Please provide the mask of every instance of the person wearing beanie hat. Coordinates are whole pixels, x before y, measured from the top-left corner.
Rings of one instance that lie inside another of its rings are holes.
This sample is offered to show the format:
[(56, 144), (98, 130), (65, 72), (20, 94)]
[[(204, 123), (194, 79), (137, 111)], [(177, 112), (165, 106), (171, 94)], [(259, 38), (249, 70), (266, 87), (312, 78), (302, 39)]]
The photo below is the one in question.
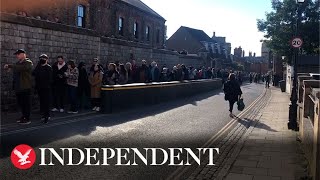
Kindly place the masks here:
[(52, 75), (53, 71), (51, 66), (48, 63), (49, 57), (45, 54), (43, 54), (39, 56), (39, 63), (38, 65), (33, 72), (35, 79), (36, 86), (36, 90), (38, 94), (40, 102), (40, 112), (42, 113), (42, 117), (41, 119), (46, 125), (50, 119), (50, 108), (51, 96), (52, 78), (53, 80)]

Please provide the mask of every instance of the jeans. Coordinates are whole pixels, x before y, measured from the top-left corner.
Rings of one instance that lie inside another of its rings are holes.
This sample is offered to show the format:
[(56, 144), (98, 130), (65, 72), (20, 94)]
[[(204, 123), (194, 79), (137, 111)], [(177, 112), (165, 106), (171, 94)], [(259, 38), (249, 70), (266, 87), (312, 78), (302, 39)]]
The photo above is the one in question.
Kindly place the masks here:
[(22, 117), (27, 119), (28, 120), (30, 119), (31, 105), (31, 90), (24, 90), (26, 91), (18, 92), (16, 94), (18, 106), (20, 107), (22, 113)]
[(68, 94), (70, 106), (70, 111), (76, 112), (77, 110), (78, 112), (77, 101), (78, 101), (77, 98), (77, 87), (68, 85)]

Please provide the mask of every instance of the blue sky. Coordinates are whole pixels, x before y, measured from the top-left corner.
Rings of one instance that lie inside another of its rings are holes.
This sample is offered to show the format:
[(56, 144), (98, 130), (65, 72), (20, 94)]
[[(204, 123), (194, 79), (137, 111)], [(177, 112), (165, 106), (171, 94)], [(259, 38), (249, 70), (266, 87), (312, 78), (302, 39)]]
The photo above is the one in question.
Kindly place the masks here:
[(242, 46), (248, 56), (248, 51), (256, 52), (259, 56), (261, 53), (261, 44), (260, 40), (263, 39), (263, 34), (257, 31), (256, 19), (260, 19), (265, 17), (265, 12), (271, 12), (271, 0), (141, 0), (160, 14), (167, 20), (166, 24), (168, 28), (168, 33), (166, 34), (170, 37), (181, 25), (203, 30), (211, 37), (214, 31), (216, 32), (216, 36), (225, 36), (228, 42), (232, 43), (232, 54), (234, 48), (237, 47)]

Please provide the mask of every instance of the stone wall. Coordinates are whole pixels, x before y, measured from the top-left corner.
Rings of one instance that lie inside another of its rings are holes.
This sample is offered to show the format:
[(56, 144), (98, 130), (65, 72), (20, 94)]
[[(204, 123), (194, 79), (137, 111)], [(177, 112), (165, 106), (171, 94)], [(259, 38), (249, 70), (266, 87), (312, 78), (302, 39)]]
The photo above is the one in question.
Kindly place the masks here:
[[(27, 51), (27, 56), (36, 64), (39, 54), (46, 53), (51, 59), (51, 63), (59, 55), (63, 55), (68, 60), (74, 59), (77, 63), (83, 61), (89, 63), (95, 57), (99, 57), (103, 65), (109, 62), (119, 61), (124, 63), (130, 60), (132, 56), (139, 62), (143, 59), (147, 60), (148, 62), (157, 61), (160, 67), (165, 64), (170, 68), (177, 64), (184, 64), (197, 67), (204, 65), (204, 61), (199, 56), (186, 56), (170, 51), (162, 49), (154, 49), (146, 44), (112, 38), (98, 36), (96, 32), (88, 29), (79, 28), (30, 18), (11, 16), (1, 16), (0, 30), (1, 38), (1, 67), (7, 63), (12, 63), (17, 62), (13, 54), (16, 49), (22, 48)], [(2, 104), (7, 109), (15, 104), (15, 98), (12, 89), (12, 74), (1, 70), (1, 90)]]

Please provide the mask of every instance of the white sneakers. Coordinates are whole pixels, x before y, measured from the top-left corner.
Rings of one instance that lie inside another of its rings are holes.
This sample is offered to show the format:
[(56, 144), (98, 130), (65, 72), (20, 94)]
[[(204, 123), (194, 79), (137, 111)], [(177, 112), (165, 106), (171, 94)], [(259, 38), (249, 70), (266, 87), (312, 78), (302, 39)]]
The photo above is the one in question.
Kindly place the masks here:
[(78, 114), (78, 111), (68, 111), (69, 114)]
[(99, 112), (100, 111), (100, 107), (95, 107), (91, 110)]
[(60, 109), (60, 110), (56, 108), (54, 108), (50, 111), (54, 112), (58, 112), (63, 113), (64, 111), (64, 109)]
[(57, 112), (60, 111), (56, 108), (54, 108), (50, 111), (55, 112)]

